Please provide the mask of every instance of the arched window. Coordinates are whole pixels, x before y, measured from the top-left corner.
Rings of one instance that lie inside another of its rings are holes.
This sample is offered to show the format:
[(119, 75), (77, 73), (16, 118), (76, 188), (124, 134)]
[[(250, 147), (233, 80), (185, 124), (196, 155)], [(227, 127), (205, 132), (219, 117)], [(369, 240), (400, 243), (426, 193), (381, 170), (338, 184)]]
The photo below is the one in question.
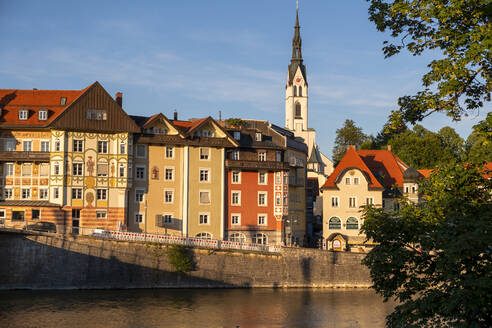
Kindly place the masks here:
[(329, 219), (329, 229), (341, 229), (341, 220), (337, 217), (333, 217)]
[(256, 233), (258, 234), (253, 235), (252, 242), (256, 244), (263, 244), (263, 245), (267, 244), (267, 236), (265, 234), (261, 233)]
[(348, 230), (352, 230), (352, 229), (356, 230), (359, 229), (359, 223), (357, 218), (353, 217), (349, 217), (346, 222), (346, 229)]
[(298, 96), (297, 95), (297, 87), (295, 86), (293, 87), (294, 97)]
[(234, 233), (230, 235), (229, 240), (229, 241), (234, 242), (239, 242), (244, 243), (246, 242), (246, 238), (244, 234), (240, 233)]
[(301, 104), (298, 102), (296, 102), (295, 107), (295, 116), (296, 118), (300, 118), (301, 116)]
[(302, 96), (302, 86), (299, 86), (299, 92), (298, 93), (301, 98)]
[(209, 233), (205, 232), (201, 232), (196, 235), (196, 238), (207, 239), (212, 239), (212, 235)]

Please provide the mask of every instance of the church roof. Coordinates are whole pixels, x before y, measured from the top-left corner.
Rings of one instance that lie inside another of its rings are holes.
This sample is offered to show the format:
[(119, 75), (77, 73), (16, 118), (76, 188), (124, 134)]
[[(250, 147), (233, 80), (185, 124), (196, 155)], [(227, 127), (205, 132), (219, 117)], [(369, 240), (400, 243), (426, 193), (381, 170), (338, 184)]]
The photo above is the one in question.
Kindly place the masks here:
[(292, 55), (291, 62), (288, 68), (288, 85), (292, 85), (296, 72), (299, 67), (306, 85), (307, 83), (306, 69), (303, 63), (302, 52), (302, 40), (300, 34), (300, 27), (299, 23), (298, 10), (296, 12), (296, 20), (295, 31), (292, 43)]
[(322, 164), (323, 162), (321, 156), (317, 147), (313, 144), (312, 151), (311, 149), (311, 154), (308, 160), (308, 163), (315, 163)]

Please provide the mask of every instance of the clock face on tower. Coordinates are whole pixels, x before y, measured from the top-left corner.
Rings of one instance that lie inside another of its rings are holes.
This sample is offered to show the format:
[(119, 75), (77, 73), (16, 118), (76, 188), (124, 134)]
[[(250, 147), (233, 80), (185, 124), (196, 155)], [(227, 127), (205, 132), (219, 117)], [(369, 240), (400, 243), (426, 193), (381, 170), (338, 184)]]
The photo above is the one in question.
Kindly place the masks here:
[(303, 80), (299, 77), (297, 77), (296, 80), (297, 83), (299, 83)]

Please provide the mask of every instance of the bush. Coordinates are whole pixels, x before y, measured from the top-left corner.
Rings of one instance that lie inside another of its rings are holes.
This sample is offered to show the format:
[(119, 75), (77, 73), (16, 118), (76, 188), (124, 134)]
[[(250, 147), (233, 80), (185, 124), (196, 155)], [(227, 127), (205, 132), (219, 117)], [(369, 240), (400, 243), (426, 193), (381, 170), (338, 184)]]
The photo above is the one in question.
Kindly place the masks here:
[(174, 267), (177, 272), (184, 272), (191, 271), (193, 267), (192, 255), (190, 253), (188, 249), (182, 246), (177, 245), (173, 245), (168, 248), (167, 252), (168, 254), (168, 260), (170, 264)]

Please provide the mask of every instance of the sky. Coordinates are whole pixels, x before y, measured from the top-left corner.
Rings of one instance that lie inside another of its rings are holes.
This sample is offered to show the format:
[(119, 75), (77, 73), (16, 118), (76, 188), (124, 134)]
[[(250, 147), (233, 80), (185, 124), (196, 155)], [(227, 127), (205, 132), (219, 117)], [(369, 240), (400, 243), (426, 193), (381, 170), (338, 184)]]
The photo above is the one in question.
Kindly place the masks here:
[[(106, 1), (46, 1), (0, 0), (0, 88), (15, 89), (47, 89), (80, 90), (98, 80), (111, 95), (123, 91), (123, 108), (131, 115), (150, 115), (160, 112), (172, 119), (175, 109), (181, 119), (211, 116), (217, 119), (221, 110), (222, 118), (236, 117), (265, 120), (283, 127), (285, 120), (285, 86), (294, 30), (296, 0), (260, 0)], [(406, 52), (385, 60), (381, 50), (383, 41), (391, 37), (378, 31), (368, 19), (367, 2), (362, 0), (300, 0), (299, 11), (304, 62), (309, 86), (309, 126), (317, 131), (316, 139), (322, 152), (331, 157), (336, 131), (348, 119), (352, 119), (367, 134), (377, 135), (391, 110), (397, 109), (397, 97), (417, 92), (421, 87), (421, 79), (431, 59), (430, 55), (415, 57)], [(440, 114), (433, 114), (421, 123), (425, 127), (435, 132), (445, 126), (451, 126), (465, 139), (472, 129), (492, 108), (489, 102), (485, 107), (457, 123)]]

